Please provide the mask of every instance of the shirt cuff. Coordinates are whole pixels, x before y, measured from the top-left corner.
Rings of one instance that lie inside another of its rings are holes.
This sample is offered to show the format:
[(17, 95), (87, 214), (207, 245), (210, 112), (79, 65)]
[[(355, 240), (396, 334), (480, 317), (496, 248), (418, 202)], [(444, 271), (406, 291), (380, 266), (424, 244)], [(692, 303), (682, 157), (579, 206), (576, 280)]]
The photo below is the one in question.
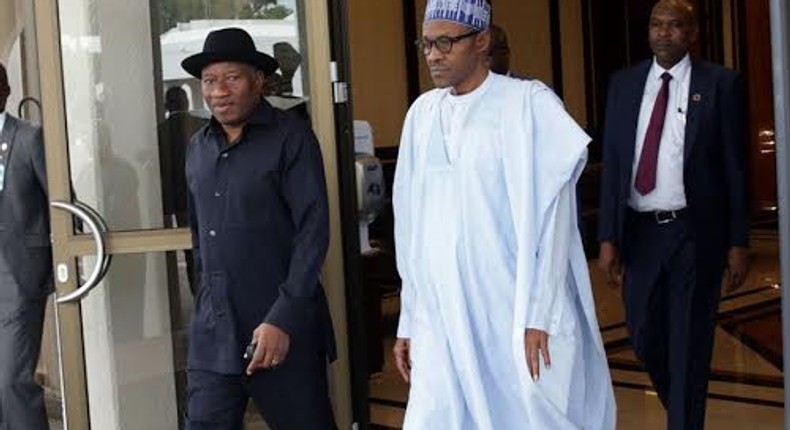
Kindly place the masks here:
[(397, 332), (397, 338), (402, 338), (406, 339), (411, 338), (411, 317), (410, 313), (403, 310), (401, 310)]
[(413, 305), (411, 297), (406, 296), (413, 291), (411, 291), (411, 287), (404, 284), (401, 289), (401, 300), (400, 313), (398, 327), (396, 337), (406, 339), (411, 338), (412, 326), (412, 314), (411, 312)]
[(280, 297), (276, 300), (266, 316), (265, 322), (279, 328), (291, 336), (304, 326), (308, 319), (311, 313), (310, 306), (311, 306), (310, 299), (303, 299), (286, 296), (281, 293)]
[(548, 333), (551, 321), (550, 314), (546, 306), (539, 310), (537, 306), (533, 306), (529, 312), (526, 327), (528, 329), (533, 329), (542, 331)]

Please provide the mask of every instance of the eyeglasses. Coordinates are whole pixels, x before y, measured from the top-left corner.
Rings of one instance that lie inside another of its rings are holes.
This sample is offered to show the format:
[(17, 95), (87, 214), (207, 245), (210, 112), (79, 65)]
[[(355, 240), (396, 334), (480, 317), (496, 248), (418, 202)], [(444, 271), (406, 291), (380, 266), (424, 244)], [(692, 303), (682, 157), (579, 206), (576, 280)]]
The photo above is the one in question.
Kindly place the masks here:
[(436, 47), (441, 54), (450, 54), (454, 44), (462, 40), (476, 35), (480, 33), (480, 31), (473, 31), (468, 33), (454, 37), (448, 36), (441, 36), (435, 39), (430, 39), (426, 38), (418, 39), (415, 43), (418, 49), (422, 51), (424, 55), (429, 56), (434, 46)]

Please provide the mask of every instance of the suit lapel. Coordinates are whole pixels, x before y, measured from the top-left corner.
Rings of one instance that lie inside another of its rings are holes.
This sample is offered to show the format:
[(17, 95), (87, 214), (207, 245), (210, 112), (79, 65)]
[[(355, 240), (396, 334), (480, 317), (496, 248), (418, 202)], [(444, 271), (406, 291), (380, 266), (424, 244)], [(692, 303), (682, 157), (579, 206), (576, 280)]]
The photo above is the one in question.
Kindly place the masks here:
[(696, 136), (699, 125), (701, 111), (710, 95), (708, 87), (709, 81), (709, 77), (706, 68), (697, 61), (692, 60), (691, 76), (688, 99), (687, 115), (687, 119), (685, 131), (684, 152), (684, 165), (688, 162), (691, 152), (696, 141)]
[(6, 113), (6, 120), (3, 129), (0, 133), (0, 156), (3, 156), (0, 160), (2, 163), (7, 165), (14, 144), (17, 127), (16, 119)]
[(629, 97), (625, 105), (625, 110), (623, 113), (622, 124), (626, 124), (628, 128), (623, 142), (625, 151), (623, 153), (627, 166), (633, 165), (635, 151), (636, 133), (646, 81), (652, 65), (652, 61), (646, 61), (635, 68), (633, 76), (628, 82), (629, 89), (626, 90)]

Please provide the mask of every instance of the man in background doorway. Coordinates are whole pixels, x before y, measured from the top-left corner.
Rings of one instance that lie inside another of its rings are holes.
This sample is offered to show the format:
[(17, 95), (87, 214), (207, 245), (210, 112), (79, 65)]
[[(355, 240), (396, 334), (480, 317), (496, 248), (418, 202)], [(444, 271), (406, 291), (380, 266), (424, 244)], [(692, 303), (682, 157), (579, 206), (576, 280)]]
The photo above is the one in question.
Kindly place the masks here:
[(529, 77), (520, 75), (512, 72), (510, 67), (511, 59), (511, 51), (509, 45), (507, 34), (503, 28), (495, 24), (491, 24), (489, 29), (491, 40), (489, 49), (490, 63), (490, 70), (498, 74), (518, 79), (530, 79)]
[(263, 99), (265, 80), (279, 68), (274, 58), (257, 50), (252, 37), (243, 29), (229, 28), (209, 32), (202, 52), (186, 58), (181, 65), (191, 75), (201, 79), (203, 96), (213, 115), (208, 125), (194, 136), (186, 152), (186, 175), (199, 288), (190, 333), (187, 370), (188, 398), (188, 430), (240, 430), (248, 401), (251, 397), (271, 430), (336, 430), (328, 391), (327, 364), (335, 358), (335, 342), (326, 298), (319, 277), (329, 242), (328, 205), (321, 150), (308, 122), (274, 108)]
[(743, 91), (739, 75), (720, 66), (689, 57), (689, 48), (697, 40), (698, 26), (692, 5), (686, 0), (661, 0), (654, 6), (649, 23), (649, 42), (655, 57), (612, 76), (608, 95), (603, 143), (604, 153), (599, 234), (601, 267), (616, 284), (622, 274), (622, 290), (632, 347), (646, 368), (667, 414), (668, 430), (703, 430), (715, 325), (723, 273), (726, 267), (728, 291), (743, 283), (747, 270), (746, 249), (749, 239), (749, 212), (746, 170), (746, 134)]
[(10, 90), (6, 68), (0, 63), (0, 429), (49, 430), (45, 409), (43, 390), (35, 381), (34, 376), (39, 357), (47, 297), (53, 291), (52, 268), (49, 222), (49, 206), (43, 141), (41, 129), (8, 114), (5, 109)]
[[(167, 118), (158, 126), (160, 157), (160, 165), (163, 187), (162, 193), (163, 199), (163, 209), (165, 217), (165, 226), (170, 228), (188, 226), (189, 220), (187, 202), (187, 189), (184, 168), (186, 150), (192, 136), (206, 124), (206, 120), (194, 116), (189, 113), (189, 101), (186, 91), (180, 87), (169, 87), (165, 94), (165, 107)], [(187, 268), (187, 277), (190, 289), (194, 296), (197, 288), (195, 281), (192, 254), (190, 250), (185, 250), (184, 255)]]
[(430, 0), (427, 6), (420, 45), (437, 88), (421, 96), (408, 111), (399, 150), (393, 198), (398, 269), (402, 279), (401, 311), (394, 354), (399, 372), (411, 384), (404, 430), (522, 429), (613, 430), (615, 426), (614, 396), (595, 311), (587, 267), (575, 216), (575, 184), (586, 162), (588, 137), (573, 120), (550, 89), (540, 82), (511, 79), (489, 71), (490, 7), (479, 0)]

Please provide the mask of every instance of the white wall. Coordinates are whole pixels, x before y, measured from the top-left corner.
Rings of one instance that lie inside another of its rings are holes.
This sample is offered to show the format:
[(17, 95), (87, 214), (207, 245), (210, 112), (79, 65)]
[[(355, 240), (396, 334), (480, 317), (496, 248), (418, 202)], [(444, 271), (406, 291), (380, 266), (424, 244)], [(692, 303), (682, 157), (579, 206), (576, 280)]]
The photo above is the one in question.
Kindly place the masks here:
[(22, 88), (22, 72), (19, 41), (23, 26), (23, 8), (20, 0), (0, 0), (0, 61), (6, 66), (12, 91), (12, 94), (8, 101), (7, 106), (8, 111), (14, 114), (16, 113), (16, 107), (23, 93)]
[(17, 108), (21, 99), (25, 96), (25, 92), (23, 82), (23, 68), (20, 47), (21, 37), (17, 37), (9, 52), (8, 56), (0, 60), (6, 66), (9, 82), (11, 89), (11, 94), (6, 105), (6, 110), (13, 115), (17, 117)]
[(8, 57), (12, 47), (15, 43), (17, 38), (21, 31), (24, 22), (22, 18), (23, 9), (21, 0), (2, 0), (0, 3), (0, 59), (4, 62)]

